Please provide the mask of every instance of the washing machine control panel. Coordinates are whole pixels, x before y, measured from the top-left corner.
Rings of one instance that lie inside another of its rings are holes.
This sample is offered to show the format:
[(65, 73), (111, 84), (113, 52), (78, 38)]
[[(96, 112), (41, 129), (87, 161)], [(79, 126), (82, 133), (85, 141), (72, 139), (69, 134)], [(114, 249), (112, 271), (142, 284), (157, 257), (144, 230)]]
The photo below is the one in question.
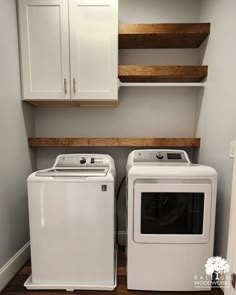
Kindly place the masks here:
[(54, 163), (54, 168), (69, 168), (69, 167), (73, 168), (86, 166), (87, 167), (109, 167), (109, 160), (105, 155), (104, 157), (101, 155), (95, 156), (97, 155), (60, 155), (56, 160), (55, 165)]
[(139, 151), (135, 151), (133, 159), (134, 163), (147, 163), (145, 162), (152, 163), (150, 162), (157, 163), (169, 163), (167, 162), (176, 163), (190, 163), (189, 157), (188, 156), (186, 152), (182, 150), (141, 150)]

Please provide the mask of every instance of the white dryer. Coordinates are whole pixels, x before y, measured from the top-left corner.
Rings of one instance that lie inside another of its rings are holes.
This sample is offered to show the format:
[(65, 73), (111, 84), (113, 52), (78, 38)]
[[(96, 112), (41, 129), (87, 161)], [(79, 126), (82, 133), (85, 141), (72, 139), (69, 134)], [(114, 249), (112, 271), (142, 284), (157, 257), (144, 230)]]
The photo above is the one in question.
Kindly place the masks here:
[(115, 167), (113, 159), (107, 155), (74, 154), (76, 155), (62, 155), (58, 156), (52, 168), (36, 172), (28, 177), (28, 193), (30, 228), (32, 273), (24, 285), (29, 289), (65, 289), (71, 291), (76, 289), (113, 290), (116, 286), (116, 256), (115, 233), (115, 191), (114, 187)]
[[(192, 164), (185, 151), (177, 150), (140, 150), (132, 152), (129, 156), (127, 165), (128, 187), (127, 203), (128, 207), (127, 280), (128, 289), (167, 291), (205, 291), (211, 289), (210, 280), (205, 273), (205, 264), (208, 258), (213, 255), (217, 180), (217, 172), (210, 167)], [(198, 289), (198, 281), (203, 279), (207, 280), (207, 284)]]

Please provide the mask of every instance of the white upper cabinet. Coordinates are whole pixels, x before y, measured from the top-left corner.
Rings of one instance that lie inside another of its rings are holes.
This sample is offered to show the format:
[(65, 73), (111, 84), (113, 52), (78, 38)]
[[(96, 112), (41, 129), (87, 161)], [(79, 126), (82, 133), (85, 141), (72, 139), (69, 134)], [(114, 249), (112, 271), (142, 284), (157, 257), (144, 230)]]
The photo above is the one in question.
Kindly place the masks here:
[(69, 47), (68, 10), (68, 3), (64, 0), (18, 0), (19, 9), (20, 29), (21, 59), (22, 81), (22, 87), (23, 99), (32, 100), (39, 100), (70, 99)]
[(71, 69), (71, 88), (72, 98), (78, 100), (90, 100), (94, 101), (101, 100), (117, 100), (118, 92), (118, 0), (69, 0), (70, 35)]
[(116, 101), (118, 98), (118, 0), (18, 0), (19, 14), (21, 58), (22, 86), (23, 99), (28, 100), (47, 100), (51, 101), (62, 100), (93, 101)]

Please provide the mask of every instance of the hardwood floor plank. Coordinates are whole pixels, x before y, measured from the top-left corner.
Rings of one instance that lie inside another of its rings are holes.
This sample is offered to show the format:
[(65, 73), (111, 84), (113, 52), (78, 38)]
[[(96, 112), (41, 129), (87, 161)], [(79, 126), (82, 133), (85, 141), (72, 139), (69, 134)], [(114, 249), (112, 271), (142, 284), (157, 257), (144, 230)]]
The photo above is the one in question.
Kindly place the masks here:
[(27, 265), (25, 266), (19, 271), (19, 275), (30, 275), (31, 271), (31, 266), (29, 265), (28, 267)]

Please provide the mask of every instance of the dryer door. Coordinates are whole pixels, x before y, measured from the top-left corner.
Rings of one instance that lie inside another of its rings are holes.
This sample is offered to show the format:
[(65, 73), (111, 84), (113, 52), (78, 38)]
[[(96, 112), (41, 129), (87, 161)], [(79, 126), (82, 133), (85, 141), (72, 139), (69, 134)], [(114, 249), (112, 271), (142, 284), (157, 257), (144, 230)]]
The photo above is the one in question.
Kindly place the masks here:
[(134, 191), (134, 240), (139, 243), (208, 243), (210, 235), (211, 211), (211, 185), (207, 184), (153, 183), (136, 183)]

